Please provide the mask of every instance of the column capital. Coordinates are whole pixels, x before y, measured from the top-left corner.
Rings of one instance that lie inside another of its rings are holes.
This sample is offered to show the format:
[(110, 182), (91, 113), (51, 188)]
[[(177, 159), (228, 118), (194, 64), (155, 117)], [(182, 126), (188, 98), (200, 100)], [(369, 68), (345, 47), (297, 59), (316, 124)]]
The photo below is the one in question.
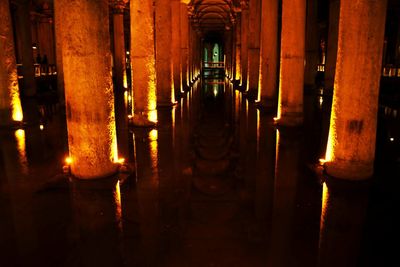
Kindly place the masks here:
[(240, 3), (240, 7), (241, 11), (249, 9), (249, 0), (241, 0)]
[(112, 12), (115, 14), (122, 14), (124, 13), (124, 9), (129, 1), (130, 0), (110, 0), (110, 5), (112, 8)]

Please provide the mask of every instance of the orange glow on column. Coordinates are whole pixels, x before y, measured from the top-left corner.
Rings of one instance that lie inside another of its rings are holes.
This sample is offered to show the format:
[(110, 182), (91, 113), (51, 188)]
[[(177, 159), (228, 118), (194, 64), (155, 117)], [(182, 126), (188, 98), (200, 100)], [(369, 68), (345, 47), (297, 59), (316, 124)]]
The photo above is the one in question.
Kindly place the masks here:
[(18, 85), (14, 86), (12, 87), (14, 88), (10, 88), (11, 100), (12, 118), (13, 121), (16, 121), (21, 122), (23, 119), (23, 113), (20, 98), (19, 90)]
[[(333, 153), (335, 145), (336, 145), (337, 141), (336, 126), (335, 121), (336, 123), (336, 113), (337, 107), (336, 109), (337, 103), (337, 97), (333, 96), (333, 100), (331, 112), (330, 123), (329, 131), (328, 140), (325, 157), (325, 162), (331, 162), (334, 158), (334, 153)], [(335, 92), (334, 90), (334, 96), (335, 94), (336, 90)]]
[(326, 184), (324, 181), (323, 185), (322, 196), (322, 206), (321, 211), (320, 226), (320, 230), (323, 229), (324, 224), (325, 222), (327, 206), (327, 202), (329, 195), (328, 189)]

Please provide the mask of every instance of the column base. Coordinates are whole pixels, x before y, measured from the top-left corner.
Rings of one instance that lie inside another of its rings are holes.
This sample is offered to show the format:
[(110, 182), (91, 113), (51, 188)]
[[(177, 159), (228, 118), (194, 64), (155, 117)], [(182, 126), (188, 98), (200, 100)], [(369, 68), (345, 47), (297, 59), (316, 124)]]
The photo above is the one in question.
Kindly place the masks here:
[(275, 124), (276, 126), (281, 127), (279, 126), (288, 127), (299, 127), (303, 125), (303, 114), (301, 113), (292, 113), (288, 114), (282, 115), (281, 116), (280, 118), (274, 118)]
[(252, 102), (256, 102), (258, 95), (258, 91), (255, 89), (250, 89), (247, 91), (243, 92), (243, 94), (248, 100)]
[(373, 162), (353, 162), (345, 160), (340, 160), (336, 159), (335, 161), (331, 162), (325, 162), (324, 167), (325, 173), (330, 176), (339, 179), (353, 181), (357, 181), (366, 180), (370, 179), (373, 175)]
[(276, 101), (272, 99), (267, 98), (263, 98), (260, 100), (258, 100), (254, 103), (256, 104), (256, 108), (263, 111), (267, 113), (272, 113), (276, 112), (277, 106)]
[(157, 107), (172, 107), (178, 104), (178, 102), (176, 101), (172, 102), (159, 102), (157, 103)]
[(147, 117), (147, 116), (140, 114), (134, 114), (131, 118), (129, 122), (129, 124), (135, 127), (156, 127), (157, 125), (157, 123), (149, 120)]

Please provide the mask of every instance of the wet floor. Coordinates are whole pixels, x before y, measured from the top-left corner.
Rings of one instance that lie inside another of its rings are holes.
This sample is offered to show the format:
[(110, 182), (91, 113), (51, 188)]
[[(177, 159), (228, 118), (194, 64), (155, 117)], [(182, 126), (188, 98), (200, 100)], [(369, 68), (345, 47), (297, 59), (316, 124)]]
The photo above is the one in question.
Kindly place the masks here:
[(324, 152), (329, 123), (331, 97), (318, 88), (305, 93), (305, 126), (299, 129), (276, 129), (273, 124), (274, 114), (258, 109), (224, 81), (208, 79), (197, 83), (176, 107), (158, 110), (159, 127), (155, 129), (133, 128), (130, 134), (130, 163), (137, 169), (134, 174), (93, 181), (79, 181), (62, 175), (62, 167), (67, 148), (65, 120), (60, 109), (43, 117), (41, 126), (15, 130), (1, 130), (0, 181), (0, 266), (248, 266), (398, 266), (395, 234), (397, 230), (395, 217), (399, 199), (396, 191), (400, 174), (399, 142), (400, 138), (398, 108), (380, 103), (376, 169), (375, 177), (369, 182), (357, 184), (333, 181), (319, 176), (314, 167)]

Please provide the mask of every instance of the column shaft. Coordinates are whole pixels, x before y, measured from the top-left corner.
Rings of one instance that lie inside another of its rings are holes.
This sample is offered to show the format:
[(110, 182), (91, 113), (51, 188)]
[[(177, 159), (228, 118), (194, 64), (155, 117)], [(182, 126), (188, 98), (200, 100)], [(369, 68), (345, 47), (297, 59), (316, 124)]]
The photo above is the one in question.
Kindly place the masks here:
[(278, 61), (278, 0), (262, 0), (262, 11), (261, 34), (260, 57), (259, 93), (258, 101), (261, 101), (261, 104), (266, 106), (271, 107), (276, 105), (277, 85)]
[(330, 0), (329, 9), (329, 26), (328, 31), (327, 50), (327, 54), (324, 78), (325, 89), (332, 92), (333, 88), (335, 73), (336, 62), (337, 54), (338, 34), (339, 12), (340, 4), (340, 0)]
[(0, 6), (0, 125), (8, 125), (14, 122), (20, 122), (23, 118), (17, 72), (16, 64), (14, 40), (9, 3), (8, 1), (1, 1)]
[(189, 22), (188, 17), (187, 4), (181, 3), (181, 9), (180, 7), (181, 12), (180, 16), (181, 38), (181, 54), (182, 82), (182, 90), (184, 91), (188, 89), (188, 59), (189, 53), (188, 55), (189, 35)]
[(387, 0), (379, 1), (362, 0), (357, 2), (349, 1), (341, 1), (340, 6), (339, 34), (338, 53), (336, 67), (335, 83), (332, 107), (330, 127), (326, 159), (326, 169), (328, 174), (336, 177), (355, 180), (369, 178), (373, 173), (373, 167), (375, 152), (379, 86), (381, 71), (381, 62), (383, 47)]
[(113, 161), (116, 160), (116, 147), (113, 92), (111, 74), (111, 55), (110, 51), (109, 20), (108, 12), (109, 8), (107, 0), (84, 0), (78, 1), (60, 0), (55, 2), (55, 12), (64, 20), (58, 25), (61, 29), (58, 37), (62, 46), (62, 55), (65, 83), (66, 105), (66, 112), (68, 131), (69, 154), (72, 159), (71, 170), (76, 177), (87, 179), (111, 175), (117, 170)]
[(256, 98), (258, 94), (259, 73), (260, 51), (260, 39), (261, 17), (261, 0), (250, 0), (249, 10), (248, 41), (248, 74), (247, 89), (252, 98)]
[(171, 105), (175, 102), (175, 96), (173, 78), (173, 66), (171, 56), (172, 52), (172, 26), (171, 21), (172, 17), (171, 10), (171, 0), (157, 0), (155, 8), (156, 18), (156, 59), (157, 81), (157, 104), (162, 106)]
[(136, 1), (130, 1), (131, 27), (131, 49), (132, 83), (134, 99), (134, 115), (133, 120), (134, 124), (142, 126), (148, 126), (153, 125), (156, 120), (156, 79), (155, 60), (154, 37), (153, 0), (138, 0)]
[(20, 54), (22, 66), (23, 84), (23, 95), (30, 97), (36, 95), (36, 85), (33, 62), (34, 63), (32, 46), (31, 25), (30, 18), (29, 5), (28, 1), (23, 1), (17, 4), (17, 30), (16, 32), (18, 41), (20, 44)]
[(113, 27), (114, 61), (114, 74), (115, 84), (114, 88), (115, 106), (115, 113), (116, 129), (118, 149), (118, 156), (128, 159), (128, 118), (127, 107), (125, 99), (125, 92), (127, 89), (126, 60), (125, 42), (124, 33), (124, 9), (125, 3), (122, 1), (114, 3), (113, 12)]
[(317, 0), (307, 0), (307, 5), (306, 28), (306, 50), (305, 81), (305, 85), (308, 87), (313, 87), (315, 83), (315, 77), (316, 79), (318, 61), (319, 51), (319, 44), (318, 27), (317, 14), (318, 6)]
[(239, 12), (237, 19), (235, 28), (235, 32), (236, 38), (235, 36), (236, 41), (235, 46), (236, 44), (235, 55), (235, 65), (236, 63), (235, 70), (235, 75), (234, 77), (235, 81), (238, 80), (240, 80), (241, 76), (241, 23), (240, 14)]
[(181, 15), (180, 6), (180, 0), (171, 0), (172, 18), (171, 23), (172, 21), (172, 43), (171, 41), (172, 47), (172, 52), (173, 70), (174, 88), (176, 96), (180, 95), (181, 91), (182, 80), (181, 69), (181, 36), (180, 13)]
[(247, 84), (248, 58), (248, 49), (247, 45), (248, 45), (247, 39), (248, 33), (248, 16), (249, 12), (247, 8), (248, 7), (242, 7), (241, 20), (241, 75), (241, 84), (242, 90), (246, 88)]
[(278, 108), (278, 114), (279, 124), (293, 126), (301, 124), (303, 120), (303, 97), (304, 75), (305, 39), (305, 26), (306, 0), (284, 0), (282, 4), (282, 29), (281, 33), (280, 78), (280, 82)]

